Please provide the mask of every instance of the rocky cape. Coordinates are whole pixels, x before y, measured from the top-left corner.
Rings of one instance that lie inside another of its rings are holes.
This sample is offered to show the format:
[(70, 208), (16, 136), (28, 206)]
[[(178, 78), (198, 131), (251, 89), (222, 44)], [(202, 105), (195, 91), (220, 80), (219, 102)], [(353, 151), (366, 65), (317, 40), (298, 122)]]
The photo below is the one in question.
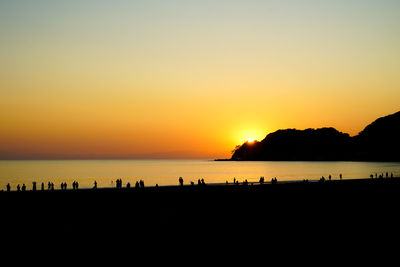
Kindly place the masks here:
[(304, 130), (291, 129), (279, 130), (273, 133), (268, 134), (262, 141), (248, 142), (236, 147), (230, 160), (235, 161), (396, 161), (400, 161), (400, 111), (394, 114), (379, 118), (369, 125), (357, 135), (352, 138), (349, 134), (340, 132), (333, 128), (308, 129)]

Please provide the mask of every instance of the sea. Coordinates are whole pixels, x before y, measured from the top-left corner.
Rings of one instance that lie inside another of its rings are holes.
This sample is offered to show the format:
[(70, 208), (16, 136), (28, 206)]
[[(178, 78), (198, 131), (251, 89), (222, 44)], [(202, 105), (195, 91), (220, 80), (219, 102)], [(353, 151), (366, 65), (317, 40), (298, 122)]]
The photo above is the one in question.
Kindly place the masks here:
[(317, 180), (324, 176), (327, 180), (330, 174), (333, 179), (338, 179), (341, 173), (344, 179), (350, 179), (369, 178), (370, 174), (384, 175), (393, 173), (393, 177), (400, 177), (400, 162), (327, 162), (275, 161), (271, 162), (259, 161), (216, 161), (208, 159), (163, 160), (145, 160), (8, 160), (0, 160), (0, 191), (5, 190), (8, 182), (11, 186), (11, 190), (15, 190), (18, 185), (26, 185), (27, 190), (32, 189), (32, 183), (36, 181), (38, 190), (43, 182), (46, 189), (48, 182), (54, 183), (54, 188), (59, 190), (61, 183), (67, 182), (69, 190), (73, 181), (77, 181), (80, 188), (92, 188), (96, 180), (98, 187), (108, 188), (115, 187), (115, 179), (122, 179), (124, 187), (129, 182), (133, 187), (136, 181), (143, 180), (146, 186), (161, 186), (178, 185), (179, 176), (183, 178), (184, 184), (197, 183), (198, 179), (204, 179), (206, 183), (232, 183), (234, 178), (240, 182), (246, 180), (250, 183), (259, 181), (260, 177), (265, 177), (266, 183), (276, 176), (278, 181), (293, 181), (306, 179)]

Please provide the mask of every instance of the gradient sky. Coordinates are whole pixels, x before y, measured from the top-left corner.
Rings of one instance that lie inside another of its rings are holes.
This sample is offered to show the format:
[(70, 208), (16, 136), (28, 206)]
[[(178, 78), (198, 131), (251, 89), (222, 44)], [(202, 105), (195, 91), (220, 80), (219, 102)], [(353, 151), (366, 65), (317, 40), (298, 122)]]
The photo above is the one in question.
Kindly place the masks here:
[(184, 1), (172, 0), (118, 1), (60, 1), (0, 0), (0, 159), (19, 158), (152, 157), (199, 157), (203, 158), (228, 157), (234, 147), (248, 139), (263, 139), (266, 134), (281, 128), (313, 128), (332, 126), (341, 131), (355, 135), (376, 118), (400, 110), (400, 1), (394, 0), (302, 0)]

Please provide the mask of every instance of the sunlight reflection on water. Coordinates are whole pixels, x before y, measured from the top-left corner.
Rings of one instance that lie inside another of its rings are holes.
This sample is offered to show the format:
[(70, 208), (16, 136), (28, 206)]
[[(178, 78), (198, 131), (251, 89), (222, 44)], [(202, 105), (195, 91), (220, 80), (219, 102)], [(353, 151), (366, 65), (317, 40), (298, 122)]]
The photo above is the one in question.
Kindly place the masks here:
[(197, 183), (198, 179), (204, 178), (207, 183), (223, 183), (227, 180), (231, 182), (234, 177), (240, 181), (246, 179), (250, 182), (257, 182), (260, 176), (264, 176), (267, 182), (273, 177), (277, 177), (279, 181), (286, 180), (318, 179), (322, 176), (332, 175), (332, 179), (338, 179), (340, 173), (344, 174), (342, 179), (355, 178), (368, 178), (370, 174), (392, 173), (396, 177), (400, 176), (400, 163), (386, 162), (233, 162), (225, 161), (217, 162), (210, 160), (46, 160), (38, 161), (0, 161), (0, 189), (4, 190), (8, 182), (15, 189), (16, 185), (25, 183), (28, 189), (31, 189), (33, 180), (38, 182), (38, 189), (43, 181), (46, 189), (48, 181), (53, 181), (56, 189), (60, 187), (61, 182), (67, 182), (70, 189), (73, 181), (78, 181), (81, 188), (91, 188), (96, 179), (99, 187), (113, 187), (116, 178), (122, 178), (124, 186), (128, 181), (133, 186), (136, 181), (141, 179), (145, 181), (145, 185), (152, 186), (156, 184), (163, 185), (177, 185), (179, 176), (183, 177), (184, 183), (189, 185), (190, 181)]

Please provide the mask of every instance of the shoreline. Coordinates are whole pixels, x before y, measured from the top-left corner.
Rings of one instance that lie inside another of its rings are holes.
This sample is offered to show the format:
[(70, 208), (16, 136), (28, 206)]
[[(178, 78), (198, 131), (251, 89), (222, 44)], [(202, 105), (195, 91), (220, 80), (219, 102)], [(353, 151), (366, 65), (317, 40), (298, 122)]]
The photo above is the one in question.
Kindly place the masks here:
[[(293, 180), (278, 180), (275, 185), (271, 180), (262, 182), (264, 183), (251, 181), (247, 182), (247, 185), (244, 185), (244, 181), (239, 182), (236, 184), (232, 182), (210, 183), (206, 183), (205, 186), (200, 186), (197, 184), (192, 185), (190, 184), (185, 184), (181, 187), (179, 184), (173, 185), (168, 185), (146, 186), (143, 188), (137, 188), (133, 187), (127, 188), (126, 186), (121, 188), (111, 187), (102, 187), (94, 188), (84, 187), (77, 189), (68, 188), (66, 189), (59, 189), (59, 188), (51, 190), (47, 188), (43, 190), (39, 189), (34, 190), (30, 189), (23, 191), (12, 190), (8, 192), (9, 191), (4, 190), (0, 190), (0, 193), (25, 193), (30, 192), (34, 193), (45, 192), (54, 192), (87, 191), (129, 191), (133, 192), (142, 190), (153, 191), (151, 190), (158, 191), (165, 189), (170, 190), (180, 188), (187, 188), (212, 187), (216, 188), (227, 187), (227, 188), (232, 186), (236, 187), (251, 186), (262, 186), (290, 184), (298, 184), (317, 183), (321, 183), (320, 179), (305, 179)], [(337, 178), (330, 180), (326, 178), (323, 183), (329, 184), (330, 183), (340, 183), (344, 184), (349, 183), (361, 183), (363, 184), (378, 181), (399, 181), (400, 184), (400, 177), (387, 177), (382, 178), (351, 178), (337, 179)]]

